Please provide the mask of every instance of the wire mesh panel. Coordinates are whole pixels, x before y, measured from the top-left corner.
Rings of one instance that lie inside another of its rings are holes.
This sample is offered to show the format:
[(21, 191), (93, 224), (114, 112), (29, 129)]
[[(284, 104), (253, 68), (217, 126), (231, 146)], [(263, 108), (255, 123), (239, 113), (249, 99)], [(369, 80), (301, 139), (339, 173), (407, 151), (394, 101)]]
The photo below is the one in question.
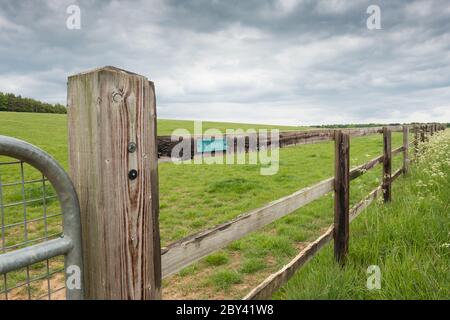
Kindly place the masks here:
[(78, 201), (70, 180), (62, 168), (48, 155), (38, 148), (19, 140), (0, 136), (0, 210), (1, 218), (0, 263), (0, 300), (30, 299), (35, 300), (50, 300), (70, 298), (77, 299), (82, 298), (82, 288), (66, 288), (67, 266), (75, 266), (82, 269)]
[[(5, 253), (34, 244), (60, 237), (62, 233), (62, 217), (61, 208), (54, 190), (46, 177), (37, 170), (23, 162), (10, 158), (0, 157), (0, 199), (1, 221), (1, 253)], [(55, 257), (18, 270), (2, 275), (2, 282), (0, 286), (0, 299), (65, 299), (64, 282), (64, 257)]]

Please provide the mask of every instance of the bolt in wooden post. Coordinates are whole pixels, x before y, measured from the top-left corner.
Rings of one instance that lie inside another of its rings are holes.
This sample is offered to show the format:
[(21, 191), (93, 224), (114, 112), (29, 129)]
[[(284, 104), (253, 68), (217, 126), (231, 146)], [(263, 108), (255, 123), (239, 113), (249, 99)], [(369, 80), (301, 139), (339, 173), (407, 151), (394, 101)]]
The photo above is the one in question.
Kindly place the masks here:
[(391, 130), (384, 126), (383, 131), (384, 152), (383, 171), (383, 194), (385, 203), (391, 201), (391, 188), (392, 166), (392, 157), (391, 134)]
[(409, 128), (406, 124), (404, 127), (403, 125), (403, 174), (406, 175), (408, 174), (409, 168), (410, 159), (409, 158)]
[(156, 110), (154, 86), (145, 77), (112, 67), (106, 67), (68, 77), (68, 88), (69, 163), (71, 175), (79, 197), (81, 211), (84, 258), (85, 295), (87, 299), (161, 299), (161, 255), (158, 218), (159, 208), (156, 134)]
[(349, 203), (350, 181), (349, 171), (350, 167), (350, 146), (349, 141), (350, 139), (348, 134), (343, 134), (342, 131), (335, 131), (335, 182), (334, 192), (335, 196), (334, 237), (334, 252), (336, 261), (342, 265), (343, 265), (348, 251), (349, 235)]

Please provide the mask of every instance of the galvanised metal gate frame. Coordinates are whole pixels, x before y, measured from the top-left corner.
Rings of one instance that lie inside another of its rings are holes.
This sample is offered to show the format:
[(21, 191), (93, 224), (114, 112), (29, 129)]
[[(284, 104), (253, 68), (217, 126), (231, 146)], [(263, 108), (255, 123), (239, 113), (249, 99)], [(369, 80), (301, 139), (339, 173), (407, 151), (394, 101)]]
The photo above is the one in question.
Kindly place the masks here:
[(0, 274), (4, 274), (58, 256), (65, 255), (65, 275), (66, 279), (70, 276), (67, 272), (70, 267), (77, 266), (81, 272), (79, 282), (81, 286), (77, 288), (66, 285), (66, 299), (73, 300), (83, 299), (83, 274), (80, 211), (78, 198), (71, 180), (65, 171), (52, 157), (42, 150), (24, 141), (0, 135), (0, 156), (5, 156), (17, 159), (32, 166), (41, 172), (53, 186), (59, 199), (62, 211), (63, 225), (63, 234), (60, 238), (50, 240), (0, 255)]

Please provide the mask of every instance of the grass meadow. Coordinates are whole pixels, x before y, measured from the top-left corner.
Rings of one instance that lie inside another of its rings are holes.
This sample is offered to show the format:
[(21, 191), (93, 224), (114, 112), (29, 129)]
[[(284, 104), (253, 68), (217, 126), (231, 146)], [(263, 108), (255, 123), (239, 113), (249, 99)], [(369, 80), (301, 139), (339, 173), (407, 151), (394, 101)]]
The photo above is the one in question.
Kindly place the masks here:
[[(350, 225), (350, 248), (346, 265), (342, 269), (333, 261), (333, 245), (329, 245), (321, 252), (305, 267), (298, 272), (274, 297), (280, 299), (448, 299), (450, 295), (450, 187), (450, 130), (433, 138), (431, 143), (423, 148), (423, 157), (412, 168), (411, 174), (393, 186), (393, 202), (387, 205), (378, 203), (371, 206)], [(368, 277), (367, 268), (372, 265), (379, 265), (381, 273), (381, 288), (377, 290), (368, 290), (366, 284)]]
[[(161, 240), (163, 246), (190, 234), (229, 220), (243, 213), (318, 182), (333, 175), (334, 155), (334, 146), (332, 142), (324, 142), (320, 144), (296, 146), (280, 149), (279, 172), (272, 176), (261, 176), (259, 165), (175, 165), (171, 163), (159, 163), (160, 196), (160, 220)], [(333, 222), (333, 202), (332, 193), (265, 227), (188, 267), (163, 281), (163, 299), (208, 299), (241, 298), (270, 274), (276, 271), (289, 261), (303, 248), (323, 232)], [(0, 134), (20, 138), (40, 147), (56, 158), (67, 169), (67, 132), (65, 115), (26, 114), (16, 113), (0, 113)], [(363, 163), (383, 153), (382, 135), (355, 138), (351, 139), (351, 161), (352, 167)], [(381, 182), (381, 168), (378, 167), (352, 182), (351, 203), (355, 203)], [(192, 129), (192, 121), (158, 120), (158, 135), (170, 134), (173, 129), (180, 128)], [(202, 128), (238, 128), (247, 129), (253, 125), (218, 123), (204, 123)], [(399, 133), (393, 133), (393, 148), (401, 146), (403, 136)], [(16, 173), (2, 171), (0, 166), (0, 173), (3, 179), (17, 180)], [(23, 213), (19, 210), (10, 212), (11, 219), (21, 220)], [(393, 170), (401, 166), (402, 159), (399, 155), (394, 162)], [(292, 298), (285, 289), (277, 298)], [(14, 236), (20, 237), (18, 232), (6, 236), (13, 241), (19, 241)], [(4, 202), (12, 201), (16, 190), (6, 197)], [(398, 187), (394, 187), (394, 204), (398, 196)], [(36, 215), (42, 214), (42, 205), (36, 207)], [(54, 201), (52, 210), (57, 210), (58, 203)], [(282, 130), (296, 129), (292, 127), (277, 128)], [(37, 226), (37, 233), (46, 231)], [(38, 186), (34, 192), (43, 192)], [(402, 177), (400, 184), (406, 183)], [(328, 259), (322, 255), (321, 261)], [(354, 250), (352, 241), (350, 251)], [(360, 217), (354, 223), (359, 224)]]

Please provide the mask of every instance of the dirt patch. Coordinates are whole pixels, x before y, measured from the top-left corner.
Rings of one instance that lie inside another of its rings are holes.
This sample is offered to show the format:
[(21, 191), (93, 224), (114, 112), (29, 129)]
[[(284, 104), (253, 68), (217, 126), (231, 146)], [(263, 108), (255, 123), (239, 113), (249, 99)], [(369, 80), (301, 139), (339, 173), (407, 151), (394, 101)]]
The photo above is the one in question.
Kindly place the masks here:
[[(209, 299), (219, 300), (234, 299), (241, 299), (273, 273), (279, 270), (279, 261), (273, 256), (268, 255), (265, 259), (266, 266), (264, 269), (252, 274), (243, 274), (240, 283), (232, 285), (229, 289), (224, 290), (218, 289), (206, 281), (219, 267), (209, 266), (202, 261), (195, 264), (198, 270), (189, 275), (181, 276), (178, 274), (165, 279), (163, 283), (163, 300), (181, 300), (186, 299), (190, 300)], [(242, 255), (238, 252), (231, 252), (229, 263), (224, 267), (231, 270), (238, 270), (242, 262)], [(307, 246), (310, 242), (295, 243), (295, 247), (299, 252)]]

